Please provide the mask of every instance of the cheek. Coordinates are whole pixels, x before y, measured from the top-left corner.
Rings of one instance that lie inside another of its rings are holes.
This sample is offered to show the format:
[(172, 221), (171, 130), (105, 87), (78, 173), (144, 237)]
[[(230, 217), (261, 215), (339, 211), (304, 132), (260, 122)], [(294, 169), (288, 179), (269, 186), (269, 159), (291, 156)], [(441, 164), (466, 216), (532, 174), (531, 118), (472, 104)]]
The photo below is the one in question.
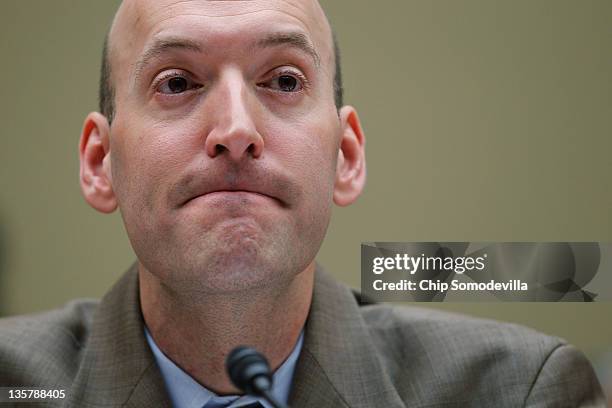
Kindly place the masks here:
[(269, 140), (270, 149), (274, 149), (273, 155), (282, 161), (282, 165), (300, 186), (303, 194), (299, 209), (298, 223), (319, 228), (322, 224), (326, 224), (331, 212), (334, 185), (338, 152), (338, 136), (339, 129), (333, 117), (326, 121), (310, 120), (301, 126), (292, 127), (293, 131), (284, 126), (272, 130), (269, 135), (279, 135)]
[(300, 168), (297, 173), (304, 183), (305, 187), (309, 189), (309, 193), (320, 197), (331, 196), (332, 191), (335, 178), (336, 165), (338, 154), (338, 148), (333, 123), (326, 126), (311, 126), (301, 139), (296, 142), (293, 149), (295, 153), (293, 157), (294, 161)]
[(153, 220), (153, 214), (166, 204), (166, 189), (171, 180), (170, 175), (175, 174), (177, 169), (184, 163), (184, 144), (177, 142), (177, 136), (166, 126), (161, 125), (147, 127), (145, 131), (144, 127), (121, 128), (113, 134), (111, 144), (113, 176), (114, 186), (120, 208), (124, 217), (129, 219), (130, 223), (145, 229)]

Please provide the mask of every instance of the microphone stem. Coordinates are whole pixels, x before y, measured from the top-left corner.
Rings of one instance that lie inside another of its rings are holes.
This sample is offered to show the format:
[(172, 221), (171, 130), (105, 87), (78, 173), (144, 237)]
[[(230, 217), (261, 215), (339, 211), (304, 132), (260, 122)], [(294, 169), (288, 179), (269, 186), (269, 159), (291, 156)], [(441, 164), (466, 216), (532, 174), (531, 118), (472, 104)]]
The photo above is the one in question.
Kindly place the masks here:
[(288, 408), (287, 406), (277, 401), (269, 390), (261, 390), (261, 394), (273, 407), (274, 408)]

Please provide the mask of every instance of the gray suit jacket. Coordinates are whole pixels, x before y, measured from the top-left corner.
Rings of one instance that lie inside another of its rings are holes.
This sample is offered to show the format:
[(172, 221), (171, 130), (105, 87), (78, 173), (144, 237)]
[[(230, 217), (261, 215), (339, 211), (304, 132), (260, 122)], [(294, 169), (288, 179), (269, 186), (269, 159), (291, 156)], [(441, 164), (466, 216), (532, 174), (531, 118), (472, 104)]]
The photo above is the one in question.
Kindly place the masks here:
[[(560, 339), (549, 337), (522, 327), (417, 308), (402, 308), (385, 305), (360, 305), (350, 289), (336, 281), (319, 268), (316, 273), (313, 301), (306, 327), (304, 345), (297, 364), (290, 399), (291, 407), (386, 407), (605, 407), (600, 387), (588, 362), (580, 352)], [(9, 318), (0, 321), (0, 386), (34, 386), (68, 390), (68, 397), (56, 406), (81, 407), (170, 407), (165, 386), (143, 333), (143, 322), (140, 310), (136, 268), (132, 267), (100, 302), (74, 301), (61, 309), (33, 316)]]

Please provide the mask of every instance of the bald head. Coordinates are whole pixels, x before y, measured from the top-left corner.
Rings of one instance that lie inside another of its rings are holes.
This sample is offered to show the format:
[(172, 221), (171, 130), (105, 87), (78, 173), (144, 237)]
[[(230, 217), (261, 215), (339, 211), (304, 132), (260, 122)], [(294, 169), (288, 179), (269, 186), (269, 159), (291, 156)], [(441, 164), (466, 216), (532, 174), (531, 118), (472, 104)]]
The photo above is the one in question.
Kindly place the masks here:
[(322, 9), (316, 0), (125, 0), (116, 15), (105, 48), (101, 92), (102, 114), (93, 111), (86, 118), (81, 139), (81, 187), (90, 205), (106, 213), (119, 208), (130, 241), (140, 263), (140, 276), (152, 285), (163, 285), (177, 296), (192, 292), (187, 298), (194, 299), (204, 293), (238, 293), (249, 288), (280, 288), (300, 276), (313, 276), (314, 260), (325, 236), (334, 203), (343, 207), (357, 200), (365, 182), (364, 137), (356, 110), (350, 106), (341, 106), (340, 79), (332, 31)]
[[(129, 34), (123, 33), (118, 34), (117, 31), (124, 30), (128, 27), (133, 27), (134, 22), (138, 23), (141, 19), (139, 14), (146, 6), (147, 0), (124, 0), (118, 10), (113, 20), (111, 27), (104, 40), (102, 55), (98, 100), (100, 111), (111, 123), (115, 115), (116, 106), (115, 101), (115, 76), (113, 72), (117, 70), (115, 58), (113, 56), (118, 48), (123, 47), (126, 40), (130, 38)], [(340, 52), (337, 38), (323, 10), (317, 0), (312, 0), (310, 8), (317, 10), (317, 17), (324, 21), (319, 21), (328, 31), (327, 39), (331, 44), (333, 59), (333, 95), (336, 108), (340, 109), (343, 105), (343, 91)], [(218, 2), (224, 3), (230, 0)]]

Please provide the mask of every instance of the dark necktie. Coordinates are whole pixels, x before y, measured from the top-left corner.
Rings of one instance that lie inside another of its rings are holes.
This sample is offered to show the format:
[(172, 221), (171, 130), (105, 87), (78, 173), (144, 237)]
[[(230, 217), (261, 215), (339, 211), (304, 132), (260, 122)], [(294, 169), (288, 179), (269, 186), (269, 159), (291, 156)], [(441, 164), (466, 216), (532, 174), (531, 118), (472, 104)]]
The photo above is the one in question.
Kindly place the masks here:
[(260, 402), (256, 401), (247, 405), (240, 406), (239, 408), (264, 408), (262, 404)]

